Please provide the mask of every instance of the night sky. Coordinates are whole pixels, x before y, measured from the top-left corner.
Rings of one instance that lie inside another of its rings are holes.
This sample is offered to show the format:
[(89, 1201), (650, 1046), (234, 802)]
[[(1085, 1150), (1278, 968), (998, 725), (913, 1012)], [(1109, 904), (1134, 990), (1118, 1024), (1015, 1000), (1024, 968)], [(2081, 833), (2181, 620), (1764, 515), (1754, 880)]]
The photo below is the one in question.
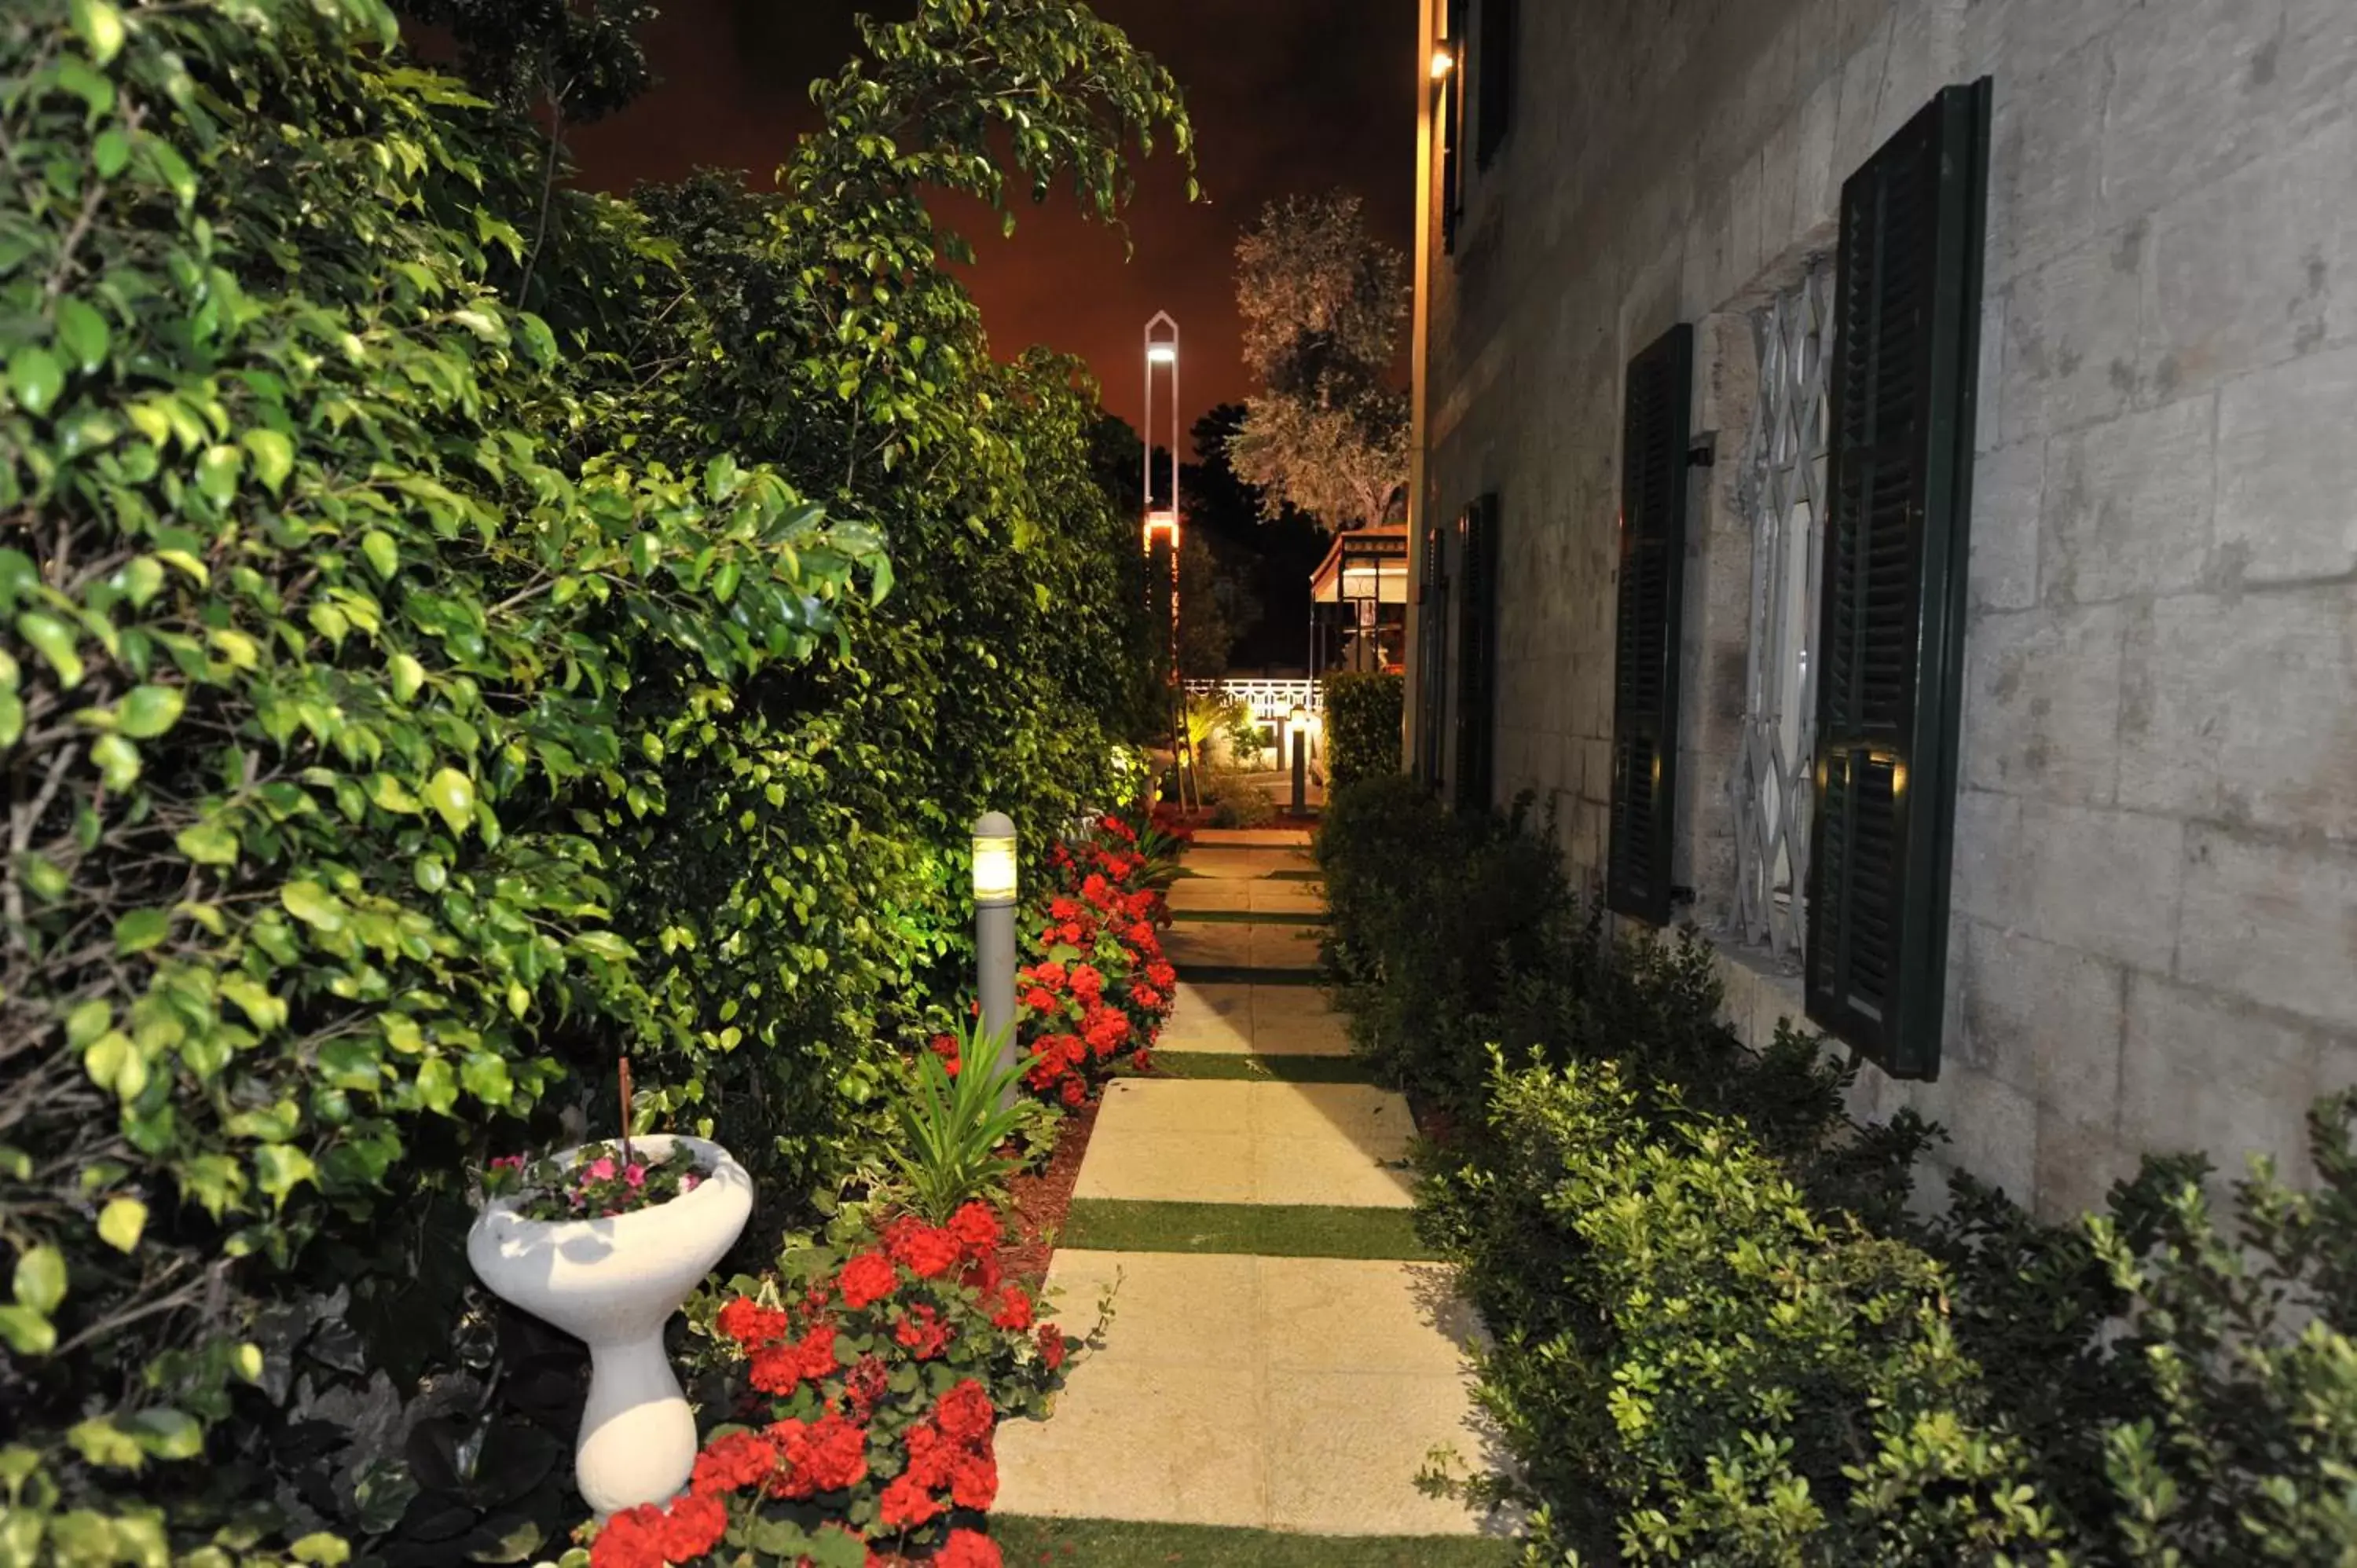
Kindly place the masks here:
[[(981, 259), (970, 280), (998, 356), (1040, 341), (1087, 359), (1103, 384), (1107, 407), (1136, 424), (1142, 400), (1141, 329), (1157, 309), (1170, 310), (1185, 333), (1183, 420), (1247, 393), (1232, 302), (1233, 241), (1270, 199), (1345, 187), (1363, 196), (1376, 233), (1405, 251), (1411, 243), (1416, 91), (1416, 0), (1097, 0), (1095, 9), (1170, 68), (1188, 93), (1207, 203), (1186, 203), (1181, 163), (1164, 153), (1143, 166), (1128, 224), (1135, 252), (1125, 260), (1121, 234), (1083, 221), (1064, 195), (1038, 209), (1020, 199), (1017, 234), (1003, 242), (991, 225), (964, 224)], [(904, 16), (909, 7), (880, 0), (664, 0), (646, 41), (659, 86), (611, 120), (577, 129), (568, 137), (587, 185), (619, 192), (642, 180), (674, 180), (700, 167), (739, 168), (764, 188), (812, 117), (808, 82), (835, 70), (856, 47), (851, 17), (863, 8)]]

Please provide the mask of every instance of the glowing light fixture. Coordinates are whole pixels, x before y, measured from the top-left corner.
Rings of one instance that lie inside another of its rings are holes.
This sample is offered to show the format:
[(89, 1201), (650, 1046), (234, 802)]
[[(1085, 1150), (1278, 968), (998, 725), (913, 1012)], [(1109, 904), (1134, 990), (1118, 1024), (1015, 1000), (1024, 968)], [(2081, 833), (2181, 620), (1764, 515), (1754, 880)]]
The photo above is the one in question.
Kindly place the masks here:
[(1437, 81), (1444, 80), (1454, 70), (1457, 61), (1453, 51), (1447, 44), (1435, 47), (1430, 59), (1429, 69), (1431, 79)]
[(976, 821), (973, 832), (973, 889), (977, 907), (1012, 906), (1017, 898), (1017, 860), (1015, 825), (1006, 814), (992, 811)]
[(1176, 343), (1165, 342), (1149, 343), (1147, 353), (1148, 362), (1163, 364), (1176, 364), (1178, 358), (1178, 347)]

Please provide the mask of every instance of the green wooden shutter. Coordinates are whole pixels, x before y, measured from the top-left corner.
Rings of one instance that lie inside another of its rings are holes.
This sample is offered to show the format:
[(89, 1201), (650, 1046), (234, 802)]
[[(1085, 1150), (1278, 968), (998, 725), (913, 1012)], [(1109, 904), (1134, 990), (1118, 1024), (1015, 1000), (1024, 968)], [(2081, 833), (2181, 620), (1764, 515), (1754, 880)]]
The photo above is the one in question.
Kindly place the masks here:
[(1436, 523), (1426, 528), (1419, 591), (1418, 772), (1426, 784), (1437, 789), (1442, 779), (1445, 754), (1442, 735), (1448, 632), (1448, 583), (1444, 575), (1444, 530)]
[(1459, 521), (1460, 545), (1458, 578), (1460, 589), (1454, 800), (1460, 811), (1483, 811), (1491, 805), (1494, 740), (1495, 617), (1498, 498), (1490, 494), (1475, 504)]
[(1977, 360), (1990, 92), (1987, 81), (1946, 90), (1846, 182), (1842, 194), (1830, 413), (1833, 438), (1818, 648), (1815, 788), (1805, 979), (1809, 1017), (1901, 1078), (1937, 1077), (1944, 990), (1948, 895), (1963, 662), (1964, 607)]
[(1509, 133), (1512, 116), (1518, 23), (1516, 0), (1481, 0), (1480, 25), (1474, 62), (1478, 74), (1478, 99), (1476, 108), (1476, 159), (1479, 168), (1488, 169)]
[(1678, 736), (1679, 676), (1693, 351), (1693, 328), (1681, 323), (1632, 360), (1626, 371), (1614, 679), (1613, 776), (1606, 883), (1609, 908), (1658, 925), (1667, 925), (1672, 912), (1672, 863)]
[(1442, 81), (1437, 128), (1439, 139), (1442, 247), (1445, 253), (1453, 254), (1462, 209), (1464, 176), (1460, 166), (1464, 119), (1468, 0), (1446, 0), (1446, 40), (1455, 58), (1456, 66)]

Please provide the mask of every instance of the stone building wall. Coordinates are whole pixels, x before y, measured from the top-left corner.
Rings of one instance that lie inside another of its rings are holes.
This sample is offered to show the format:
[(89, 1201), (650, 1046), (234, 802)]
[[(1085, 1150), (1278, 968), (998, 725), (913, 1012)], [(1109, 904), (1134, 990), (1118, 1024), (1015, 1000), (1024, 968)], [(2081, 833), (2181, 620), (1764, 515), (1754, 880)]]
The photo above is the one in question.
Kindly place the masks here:
[[(1750, 309), (1830, 249), (1840, 182), (1945, 84), (1991, 75), (1995, 98), (1948, 1009), (1940, 1081), (1898, 1085), (1866, 1069), (1860, 1110), (1914, 1104), (1949, 1127), (1956, 1161), (2050, 1210), (2090, 1203), (2148, 1146), (2266, 1151), (2302, 1172), (2301, 1117), (2313, 1094), (2357, 1080), (2357, 6), (2347, 0), (1523, 0), (1513, 128), (1491, 168), (1472, 173), (1455, 255), (1431, 259), (1426, 508), (1444, 519), (1489, 489), (1502, 498), (1496, 789), (1554, 798), (1576, 872), (1600, 872), (1609, 795), (1614, 553), (1622, 372), (1628, 359), (1678, 320), (1696, 324), (1695, 431), (1714, 435), (1718, 461), (1698, 471), (1687, 575), (1679, 869), (1706, 926), (1724, 912), (1733, 856), (1727, 783), (1741, 713), (1750, 541), (1733, 493), (1754, 388)], [(1798, 985), (1773, 963), (1729, 953), (1730, 1007), (1754, 1034), (1799, 1011)]]

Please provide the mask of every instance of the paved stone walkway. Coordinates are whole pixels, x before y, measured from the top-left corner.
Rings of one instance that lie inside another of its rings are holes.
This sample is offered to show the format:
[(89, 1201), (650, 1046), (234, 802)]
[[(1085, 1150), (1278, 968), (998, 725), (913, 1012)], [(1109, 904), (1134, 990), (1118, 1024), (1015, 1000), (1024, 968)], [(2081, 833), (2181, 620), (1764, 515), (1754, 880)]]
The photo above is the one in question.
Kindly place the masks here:
[[(1015, 1515), (1234, 1527), (1335, 1537), (1472, 1536), (1485, 1524), (1459, 1503), (1423, 1495), (1414, 1482), (1433, 1449), (1448, 1447), (1473, 1465), (1488, 1458), (1470, 1405), (1465, 1352), (1480, 1327), (1439, 1265), (1385, 1257), (1305, 1257), (1196, 1252), (1176, 1229), (1161, 1251), (1058, 1251), (1049, 1274), (1067, 1321), (1082, 1320), (1107, 1285), (1118, 1283), (1106, 1348), (1082, 1361), (1049, 1420), (1001, 1427), (999, 1511)], [(1413, 1125), (1402, 1097), (1364, 1083), (1186, 1078), (1121, 1080), (1111, 1085), (1075, 1189), (1075, 1204), (1222, 1206), (1178, 1212), (1249, 1217), (1275, 1206), (1397, 1211), (1412, 1206), (1405, 1155)], [(1301, 832), (1201, 833), (1175, 889), (1168, 951), (1181, 973), (1217, 973), (1217, 982), (1184, 981), (1158, 1051), (1231, 1058), (1328, 1058), (1348, 1055), (1343, 1028), (1314, 978), (1321, 897)]]

